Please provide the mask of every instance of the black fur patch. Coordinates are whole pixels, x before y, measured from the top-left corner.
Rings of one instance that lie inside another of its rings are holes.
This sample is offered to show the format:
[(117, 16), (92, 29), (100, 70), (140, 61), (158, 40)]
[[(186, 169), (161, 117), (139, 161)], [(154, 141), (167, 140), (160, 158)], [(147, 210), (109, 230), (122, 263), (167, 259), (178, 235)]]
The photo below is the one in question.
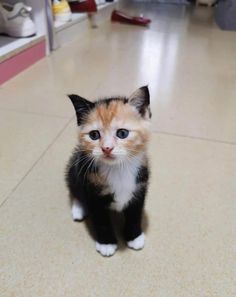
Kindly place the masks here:
[(79, 127), (85, 120), (86, 122), (87, 115), (94, 109), (95, 105), (95, 104), (79, 96), (74, 94), (67, 95), (70, 99), (75, 109), (77, 118), (77, 123)]
[(149, 171), (147, 167), (145, 166), (141, 166), (139, 170), (136, 178), (136, 182), (137, 184), (140, 183), (144, 183), (148, 182), (149, 175)]
[(98, 100), (95, 102), (95, 106), (101, 105), (102, 104), (106, 104), (104, 105), (109, 106), (110, 103), (115, 101), (119, 101), (125, 104), (128, 103), (128, 99), (124, 97), (113, 97), (111, 98), (106, 98)]

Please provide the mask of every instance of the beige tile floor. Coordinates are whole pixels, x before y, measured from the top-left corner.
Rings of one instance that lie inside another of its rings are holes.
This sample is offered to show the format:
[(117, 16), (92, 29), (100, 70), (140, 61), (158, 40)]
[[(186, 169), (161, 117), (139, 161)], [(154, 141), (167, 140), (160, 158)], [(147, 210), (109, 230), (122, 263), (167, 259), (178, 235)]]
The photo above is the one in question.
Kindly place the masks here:
[[(0, 187), (0, 234), (0, 296), (7, 297), (61, 297), (111, 296), (216, 297), (236, 297), (236, 68), (236, 33), (219, 31), (212, 22), (210, 11), (203, 8), (191, 13), (184, 8), (172, 6), (148, 6), (136, 5), (131, 8), (138, 14), (143, 10), (155, 20), (149, 29), (107, 23), (81, 37), (29, 69), (0, 88)], [(64, 94), (74, 92), (92, 98), (103, 95), (128, 94), (139, 86), (148, 83), (151, 91), (153, 118), (153, 136), (150, 148), (152, 171), (152, 180), (146, 206), (146, 225), (147, 241), (145, 249), (139, 252), (128, 250), (124, 246), (111, 258), (102, 258), (96, 251), (85, 224), (72, 223), (63, 176), (64, 166), (75, 143), (75, 124), (72, 107)]]

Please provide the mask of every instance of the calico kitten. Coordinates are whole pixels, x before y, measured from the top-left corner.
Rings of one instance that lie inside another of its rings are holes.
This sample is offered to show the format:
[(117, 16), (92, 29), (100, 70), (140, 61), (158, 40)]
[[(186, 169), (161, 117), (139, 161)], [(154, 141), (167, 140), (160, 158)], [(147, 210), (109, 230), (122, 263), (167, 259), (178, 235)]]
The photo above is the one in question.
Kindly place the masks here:
[(72, 215), (74, 220), (82, 220), (87, 212), (92, 221), (96, 236), (96, 250), (104, 256), (110, 256), (114, 254), (117, 248), (117, 242), (109, 216), (109, 208), (123, 213), (125, 217), (124, 236), (128, 246), (136, 250), (143, 248), (145, 239), (141, 226), (141, 222), (145, 196), (147, 191), (149, 172), (146, 151), (149, 135), (149, 126), (151, 114), (149, 105), (150, 103), (148, 87), (141, 87), (128, 98), (122, 97), (105, 99), (91, 102), (76, 95), (69, 95), (75, 109), (77, 118), (79, 143), (68, 163), (66, 177), (67, 184), (72, 200)]

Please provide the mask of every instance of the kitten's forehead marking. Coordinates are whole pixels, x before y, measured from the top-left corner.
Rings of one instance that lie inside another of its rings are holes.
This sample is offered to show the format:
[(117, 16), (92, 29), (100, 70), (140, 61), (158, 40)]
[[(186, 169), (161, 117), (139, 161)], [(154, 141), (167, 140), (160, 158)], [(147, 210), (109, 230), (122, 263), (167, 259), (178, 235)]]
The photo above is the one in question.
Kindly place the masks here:
[(117, 101), (114, 100), (107, 105), (108, 104), (101, 104), (101, 105), (97, 107), (96, 112), (97, 117), (101, 120), (102, 123), (104, 128), (108, 128), (110, 125), (112, 121), (117, 115), (121, 109), (124, 104), (123, 102)]

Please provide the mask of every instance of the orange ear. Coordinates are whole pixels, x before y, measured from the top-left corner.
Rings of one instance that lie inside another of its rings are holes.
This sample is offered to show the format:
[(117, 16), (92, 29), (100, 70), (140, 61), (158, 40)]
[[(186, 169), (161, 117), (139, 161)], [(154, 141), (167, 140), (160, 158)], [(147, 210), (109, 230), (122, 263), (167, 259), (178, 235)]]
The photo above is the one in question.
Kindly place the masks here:
[(73, 94), (69, 95), (68, 96), (71, 100), (76, 112), (78, 126), (79, 124), (80, 126), (85, 116), (94, 108), (95, 104), (77, 95)]

